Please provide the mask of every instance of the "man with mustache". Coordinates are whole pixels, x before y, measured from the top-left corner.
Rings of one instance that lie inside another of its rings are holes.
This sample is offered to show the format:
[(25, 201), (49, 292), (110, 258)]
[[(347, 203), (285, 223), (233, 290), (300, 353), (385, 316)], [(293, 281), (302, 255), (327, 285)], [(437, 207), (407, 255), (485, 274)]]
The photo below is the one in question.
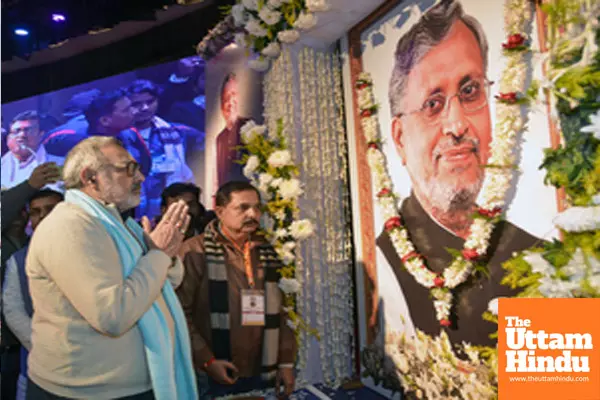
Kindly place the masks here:
[(143, 177), (139, 165), (118, 139), (110, 136), (94, 136), (79, 143), (67, 154), (63, 170), (66, 192), (64, 199), (37, 227), (30, 244), (26, 267), (33, 309), (31, 347), (28, 360), (28, 376), (27, 397), (32, 399), (86, 398), (137, 399), (197, 399), (196, 377), (193, 371), (187, 324), (174, 290), (183, 280), (183, 267), (177, 255), (189, 222), (187, 206), (182, 202), (173, 203), (153, 232), (145, 231), (131, 218), (123, 219), (121, 214), (139, 205)]
[[(451, 0), (442, 2), (432, 8), (399, 40), (394, 58), (395, 63), (389, 87), (389, 97), (392, 117), (392, 139), (412, 182), (412, 193), (401, 205), (402, 220), (416, 249), (424, 258), (429, 268), (440, 274), (453, 260), (448, 248), (461, 250), (469, 233), (485, 172), (484, 167), (489, 157), (492, 128), (489, 105), (491, 82), (486, 78), (488, 45), (481, 25), (473, 17), (465, 15), (459, 2)], [(384, 231), (377, 241), (381, 261), (386, 260), (392, 268), (406, 301), (406, 308), (414, 326), (428, 334), (437, 335), (444, 328), (453, 343), (467, 342), (478, 345), (490, 345), (494, 342), (487, 336), (496, 330), (496, 326), (481, 319), (490, 299), (512, 295), (516, 292), (499, 283), (504, 274), (501, 264), (511, 257), (512, 253), (532, 246), (539, 240), (505, 220), (496, 225), (485, 260), (490, 276), (472, 276), (456, 289), (450, 327), (441, 327), (436, 315), (428, 288), (421, 285), (404, 269), (388, 235)], [(387, 304), (386, 308), (398, 307), (398, 304)]]
[(220, 187), (216, 195), (216, 219), (209, 223), (203, 233), (188, 240), (183, 245), (180, 252), (184, 264), (186, 277), (178, 290), (178, 294), (187, 318), (192, 342), (194, 365), (198, 373), (201, 389), (201, 398), (211, 399), (226, 395), (241, 393), (264, 388), (275, 378), (277, 392), (281, 382), (288, 396), (294, 389), (293, 369), (296, 351), (296, 343), (293, 331), (287, 324), (287, 314), (282, 311), (282, 295), (278, 286), (280, 262), (272, 246), (257, 233), (261, 211), (261, 202), (258, 190), (249, 183), (241, 181), (232, 181)]

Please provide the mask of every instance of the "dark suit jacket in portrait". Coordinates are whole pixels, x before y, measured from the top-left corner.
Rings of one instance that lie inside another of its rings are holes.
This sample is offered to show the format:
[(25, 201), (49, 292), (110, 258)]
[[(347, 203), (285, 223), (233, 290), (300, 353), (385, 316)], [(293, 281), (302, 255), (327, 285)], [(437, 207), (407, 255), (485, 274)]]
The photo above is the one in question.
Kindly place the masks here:
[[(495, 341), (488, 336), (497, 330), (496, 325), (482, 319), (482, 314), (487, 310), (489, 301), (495, 298), (515, 296), (518, 292), (500, 283), (505, 273), (501, 265), (510, 258), (514, 252), (521, 251), (540, 243), (540, 240), (507, 221), (501, 221), (496, 225), (491, 237), (486, 259), (489, 275), (477, 274), (453, 290), (454, 297), (451, 318), (452, 326), (445, 329), (452, 343), (458, 344), (463, 341), (476, 345), (484, 345), (495, 346)], [(434, 272), (440, 273), (452, 262), (452, 256), (446, 249), (450, 248), (460, 250), (464, 247), (465, 240), (451, 233), (436, 223), (424, 210), (413, 194), (402, 203), (401, 211), (403, 222), (416, 249), (425, 259), (428, 266)], [(407, 302), (408, 309), (415, 328), (434, 336), (440, 334), (441, 326), (437, 319), (429, 289), (422, 286), (404, 268), (387, 233), (383, 232), (377, 239), (377, 246), (381, 249), (397, 278)]]
[(247, 181), (247, 179), (243, 174), (243, 165), (234, 162), (242, 158), (242, 152), (235, 147), (242, 145), (240, 132), (241, 128), (249, 119), (247, 118), (239, 118), (236, 122), (232, 129), (224, 128), (219, 134), (216, 139), (217, 149), (217, 178), (219, 187), (225, 183), (235, 180)]

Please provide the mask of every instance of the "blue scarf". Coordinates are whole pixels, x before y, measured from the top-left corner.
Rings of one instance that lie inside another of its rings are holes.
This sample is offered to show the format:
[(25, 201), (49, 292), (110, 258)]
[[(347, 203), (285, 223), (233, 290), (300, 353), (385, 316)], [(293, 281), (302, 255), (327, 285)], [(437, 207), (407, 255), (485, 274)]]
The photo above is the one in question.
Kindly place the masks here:
[[(140, 319), (137, 324), (142, 334), (155, 400), (192, 399), (198, 399), (195, 374), (192, 362), (190, 340), (185, 317), (180, 304), (171, 283), (167, 280), (163, 286), (162, 293), (175, 324), (175, 346), (173, 346), (171, 334), (164, 316), (156, 302), (150, 308)], [(79, 206), (89, 214), (99, 219), (107, 230), (114, 242), (120, 255), (124, 279), (129, 276), (142, 256), (148, 252), (143, 230), (133, 219), (129, 218), (123, 223), (118, 217), (114, 215), (104, 206), (81, 191), (71, 189), (66, 192), (65, 201)]]

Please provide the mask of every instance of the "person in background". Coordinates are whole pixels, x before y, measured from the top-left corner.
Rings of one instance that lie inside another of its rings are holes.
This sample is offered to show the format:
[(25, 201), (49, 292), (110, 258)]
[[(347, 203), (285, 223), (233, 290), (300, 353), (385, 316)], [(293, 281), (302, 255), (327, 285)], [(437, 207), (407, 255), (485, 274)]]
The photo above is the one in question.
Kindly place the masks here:
[(66, 121), (65, 123), (47, 132), (43, 137), (42, 142), (53, 142), (53, 138), (57, 137), (61, 137), (61, 146), (65, 149), (61, 151), (61, 157), (65, 156), (67, 151), (78, 143), (82, 137), (86, 137), (89, 125), (85, 116), (85, 112), (95, 98), (99, 97), (102, 93), (98, 88), (77, 93), (71, 97), (63, 111), (63, 116)]
[(216, 219), (209, 223), (204, 233), (185, 241), (180, 252), (185, 268), (185, 279), (177, 291), (187, 319), (192, 343), (194, 365), (199, 374), (199, 381), (208, 386), (206, 396), (213, 398), (265, 388), (274, 381), (278, 393), (281, 382), (288, 396), (294, 389), (294, 366), (296, 351), (296, 342), (294, 333), (288, 325), (287, 313), (283, 311), (281, 290), (278, 286), (280, 275), (278, 270), (282, 265), (271, 245), (257, 234), (261, 212), (261, 202), (258, 190), (249, 183), (236, 181), (221, 186), (216, 195)]
[(137, 400), (148, 399), (197, 399), (196, 382), (192, 366), (188, 333), (184, 315), (173, 289), (183, 280), (183, 268), (177, 254), (189, 222), (187, 206), (182, 202), (174, 203), (154, 230), (145, 232), (133, 219), (122, 220), (120, 213), (138, 206), (143, 179), (139, 165), (116, 137), (96, 136), (82, 141), (68, 153), (63, 170), (66, 192), (65, 199), (38, 225), (30, 243), (26, 268), (33, 308), (31, 347), (28, 360), (27, 399), (101, 398)]
[(200, 202), (201, 190), (198, 186), (190, 183), (174, 183), (163, 190), (161, 197), (161, 213), (164, 214), (170, 205), (177, 201), (183, 201), (188, 205), (191, 221), (185, 236), (188, 239), (204, 232), (205, 226), (217, 216), (213, 211), (207, 211), (203, 204)]
[(4, 155), (1, 160), (1, 183), (3, 187), (8, 188), (16, 186), (29, 178), (36, 167), (49, 161), (61, 163), (61, 159), (48, 154), (41, 140), (43, 133), (40, 129), (38, 115), (36, 111), (23, 111), (12, 119), (7, 137), (7, 145), (9, 152)]
[[(12, 255), (6, 264), (5, 281), (2, 290), (3, 311), (6, 324), (17, 338), (21, 346), (20, 355), (20, 374), (18, 379), (17, 400), (25, 400), (26, 396), (27, 376), (27, 358), (28, 352), (31, 348), (31, 319), (33, 312), (28, 282), (25, 271), (25, 261), (28, 249), (27, 245)], [(52, 210), (57, 204), (63, 200), (63, 194), (49, 189), (42, 189), (34, 194), (29, 200), (28, 211), (29, 221), (34, 232), (38, 225)]]
[(7, 131), (4, 126), (4, 120), (2, 116), (1, 128), (0, 126), (1, 132), (1, 152), (0, 156), (4, 156), (8, 151), (7, 142)]
[(117, 138), (139, 163), (142, 174), (147, 175), (151, 167), (150, 151), (137, 131), (132, 126), (134, 118), (130, 100), (123, 89), (119, 89), (105, 92), (93, 98), (84, 113), (88, 126), (85, 131), (68, 129), (57, 131), (54, 135), (45, 137), (43, 143), (49, 153), (64, 158), (68, 152), (76, 145), (87, 138), (93, 136), (108, 136)]
[[(2, 189), (0, 202), (3, 206), (1, 210), (1, 239), (2, 245), (0, 271), (0, 289), (4, 284), (6, 262), (14, 253), (27, 244), (28, 238), (26, 233), (27, 215), (25, 207), (35, 193), (47, 184), (56, 182), (60, 177), (60, 173), (55, 164), (47, 163), (35, 168), (29, 179), (10, 189)], [(0, 312), (0, 377), (3, 399), (15, 399), (19, 372), (20, 345), (18, 340), (4, 321), (4, 314)]]
[(159, 87), (150, 81), (146, 80), (136, 80), (128, 87), (128, 95), (131, 101), (135, 127), (149, 148), (152, 160), (152, 166), (143, 187), (145, 195), (140, 208), (140, 213), (152, 216), (158, 215), (160, 208), (160, 196), (163, 188), (175, 182), (194, 182), (193, 173), (186, 163), (185, 150), (185, 139), (187, 135), (200, 137), (201, 133), (192, 128), (179, 124), (173, 124), (166, 121), (156, 115), (159, 103), (160, 91)]
[(217, 188), (226, 182), (235, 180), (242, 181), (248, 180), (243, 174), (243, 165), (236, 163), (241, 157), (241, 151), (236, 147), (241, 145), (241, 140), (240, 133), (241, 127), (250, 119), (239, 116), (239, 103), (238, 82), (235, 74), (229, 73), (225, 78), (222, 84), (220, 95), (220, 107), (226, 126), (218, 135), (216, 140), (217, 152)]

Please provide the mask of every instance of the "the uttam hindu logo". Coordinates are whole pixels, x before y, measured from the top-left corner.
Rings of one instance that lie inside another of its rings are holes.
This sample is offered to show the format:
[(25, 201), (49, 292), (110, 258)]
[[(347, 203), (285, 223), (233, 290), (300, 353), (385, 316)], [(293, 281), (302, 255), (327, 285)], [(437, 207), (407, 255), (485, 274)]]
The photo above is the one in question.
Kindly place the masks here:
[[(529, 372), (533, 373), (552, 372), (572, 372), (577, 373), (590, 372), (589, 356), (572, 356), (572, 350), (590, 350), (594, 348), (592, 335), (588, 333), (548, 333), (544, 330), (534, 330), (530, 319), (522, 319), (516, 316), (505, 316), (507, 326), (505, 330), (506, 334), (506, 344), (509, 349), (505, 351), (506, 359), (506, 372)], [(541, 356), (536, 354), (537, 349), (546, 350), (557, 350), (563, 352), (558, 356)]]
[(498, 370), (499, 400), (529, 400), (534, 399), (555, 400), (600, 400), (600, 299), (528, 299), (504, 298), (499, 300), (498, 348), (499, 362)]

